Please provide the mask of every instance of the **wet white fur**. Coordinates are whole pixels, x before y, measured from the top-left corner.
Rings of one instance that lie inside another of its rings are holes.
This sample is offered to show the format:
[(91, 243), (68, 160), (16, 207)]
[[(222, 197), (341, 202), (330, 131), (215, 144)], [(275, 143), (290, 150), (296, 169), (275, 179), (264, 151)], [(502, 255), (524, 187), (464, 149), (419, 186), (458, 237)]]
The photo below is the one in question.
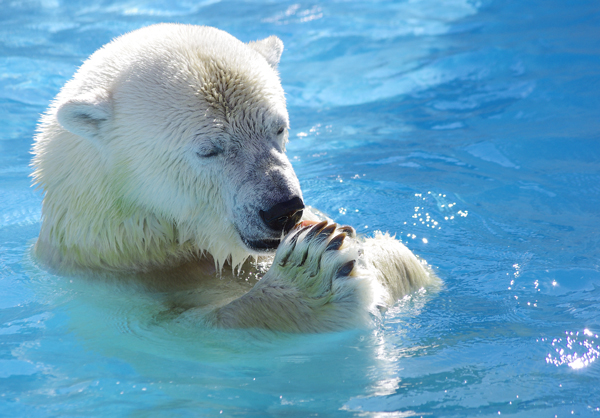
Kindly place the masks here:
[[(34, 183), (44, 190), (42, 225), (34, 253), (47, 267), (64, 274), (95, 272), (171, 277), (182, 269), (201, 278), (212, 273), (197, 272), (202, 259), (211, 258), (219, 268), (225, 264), (239, 265), (254, 253), (243, 243), (241, 232), (251, 239), (263, 237), (266, 233), (255, 212), (286, 194), (301, 195), (297, 178), (285, 154), (288, 120), (283, 90), (276, 70), (284, 45), (276, 36), (245, 44), (226, 33), (213, 28), (184, 25), (163, 24), (140, 29), (116, 39), (92, 55), (63, 88), (41, 120), (34, 144)], [(362, 241), (348, 238), (342, 249), (322, 255), (324, 246), (306, 244), (300, 236), (294, 252), (309, 246), (310, 263), (278, 265), (278, 257), (288, 250), (286, 242), (279, 247), (273, 266), (253, 289), (236, 300), (226, 297), (212, 302), (209, 310), (202, 310), (202, 320), (225, 328), (254, 326), (293, 331), (319, 331), (366, 325), (376, 306), (388, 306), (404, 294), (437, 281), (401, 243), (383, 234)], [(347, 278), (334, 277), (339, 266), (350, 259), (358, 260), (355, 270)], [(218, 158), (205, 157), (216, 150), (222, 153)]]

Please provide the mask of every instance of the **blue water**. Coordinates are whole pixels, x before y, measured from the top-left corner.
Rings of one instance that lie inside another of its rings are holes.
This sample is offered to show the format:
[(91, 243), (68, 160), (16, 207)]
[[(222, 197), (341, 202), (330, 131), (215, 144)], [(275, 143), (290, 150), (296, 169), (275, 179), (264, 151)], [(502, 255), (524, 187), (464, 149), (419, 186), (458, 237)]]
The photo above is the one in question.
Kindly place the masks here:
[[(504, 1), (451, 0), (290, 2), (194, 1), (30, 1), (0, 2), (0, 415), (5, 417), (222, 416), (326, 417), (489, 416), (541, 417), (600, 416), (600, 7), (597, 1), (510, 0)], [(289, 153), (308, 203), (367, 234), (377, 229), (390, 231), (433, 266), (445, 284), (441, 291), (416, 294), (394, 305), (377, 328), (320, 335), (290, 335), (259, 332), (208, 330), (164, 317), (165, 308), (156, 296), (103, 284), (90, 285), (52, 275), (40, 269), (27, 253), (39, 231), (41, 195), (30, 187), (29, 152), (38, 116), (85, 58), (116, 35), (150, 24), (168, 21), (218, 26), (247, 42), (276, 33), (286, 44), (279, 70), (287, 95), (292, 126)]]

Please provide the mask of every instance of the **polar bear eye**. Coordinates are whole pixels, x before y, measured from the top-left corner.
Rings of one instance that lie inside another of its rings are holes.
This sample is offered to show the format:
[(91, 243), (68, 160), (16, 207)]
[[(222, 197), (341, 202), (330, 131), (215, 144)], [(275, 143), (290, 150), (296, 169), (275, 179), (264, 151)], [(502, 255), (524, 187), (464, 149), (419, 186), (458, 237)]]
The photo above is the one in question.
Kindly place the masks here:
[(209, 146), (211, 147), (201, 147), (201, 149), (197, 151), (197, 155), (201, 158), (209, 158), (218, 156), (222, 151), (220, 148), (213, 146)]
[(207, 153), (206, 154), (198, 152), (197, 155), (202, 158), (209, 158), (217, 156), (219, 153), (219, 151), (215, 150), (212, 151)]
[(285, 131), (286, 128), (283, 126), (282, 126), (278, 129), (277, 134), (277, 136), (282, 135)]

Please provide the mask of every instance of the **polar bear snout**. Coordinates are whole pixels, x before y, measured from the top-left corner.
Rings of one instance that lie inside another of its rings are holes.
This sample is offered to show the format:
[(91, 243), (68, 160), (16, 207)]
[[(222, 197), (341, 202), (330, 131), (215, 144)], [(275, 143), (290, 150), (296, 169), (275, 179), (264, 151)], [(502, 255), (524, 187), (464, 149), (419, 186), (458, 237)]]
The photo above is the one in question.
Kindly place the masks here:
[(264, 223), (272, 230), (286, 234), (299, 222), (303, 214), (304, 204), (300, 197), (294, 197), (295, 198), (282, 202), (276, 204), (266, 211), (259, 210), (259, 214)]

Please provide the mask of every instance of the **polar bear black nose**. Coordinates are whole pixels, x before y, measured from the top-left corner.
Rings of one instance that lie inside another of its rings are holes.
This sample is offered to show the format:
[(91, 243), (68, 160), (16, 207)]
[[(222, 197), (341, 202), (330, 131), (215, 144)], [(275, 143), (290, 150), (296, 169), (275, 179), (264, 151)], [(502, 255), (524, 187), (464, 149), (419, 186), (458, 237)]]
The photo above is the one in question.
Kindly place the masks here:
[(276, 204), (266, 211), (260, 210), (259, 213), (266, 225), (270, 228), (277, 231), (282, 231), (285, 233), (289, 232), (294, 225), (300, 221), (304, 207), (302, 199), (298, 197), (295, 197), (287, 201)]

